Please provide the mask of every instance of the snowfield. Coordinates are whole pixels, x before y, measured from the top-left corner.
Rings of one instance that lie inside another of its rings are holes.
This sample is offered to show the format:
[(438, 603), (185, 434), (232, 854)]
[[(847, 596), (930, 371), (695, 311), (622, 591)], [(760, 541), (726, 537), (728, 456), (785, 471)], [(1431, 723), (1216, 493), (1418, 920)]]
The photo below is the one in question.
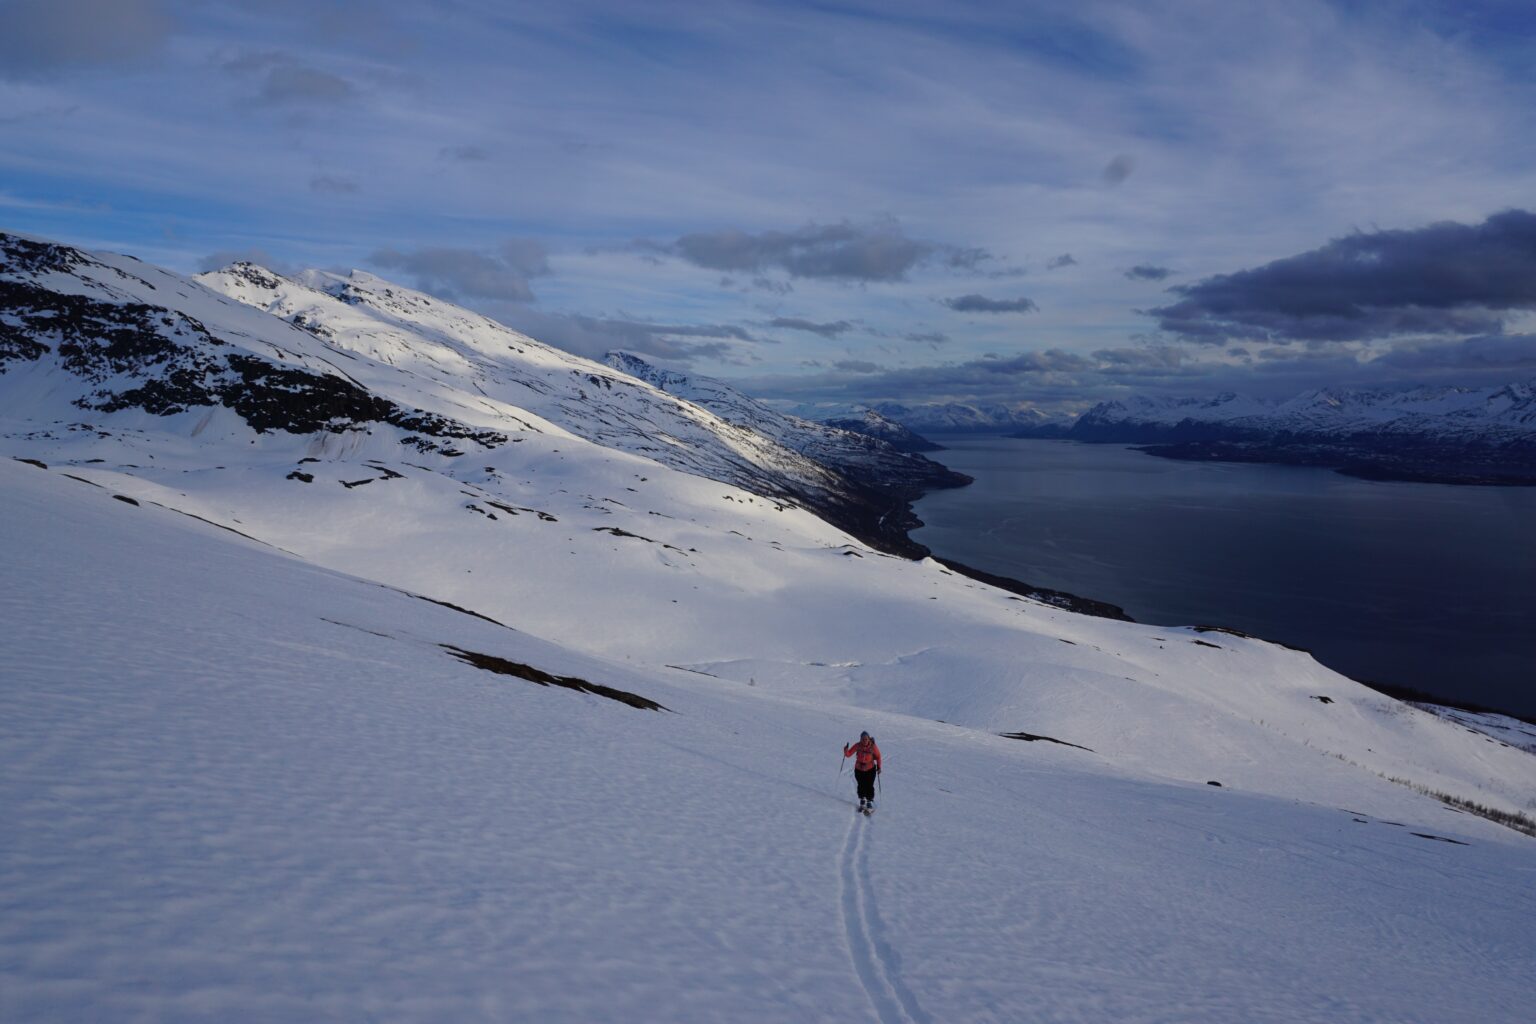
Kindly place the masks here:
[[(393, 1020), (1368, 1021), (1524, 1020), (1533, 994), (1536, 844), (1385, 782), (1361, 785), (1347, 808), (1148, 777), (1072, 748), (722, 684), (699, 675), (598, 659), (359, 578), (335, 573), (165, 509), (116, 501), (113, 493), (7, 460), (0, 468), (6, 543), (0, 608), (7, 643), (0, 794), (8, 826), (0, 840), (0, 1013), (7, 1020)], [(665, 713), (481, 670), (454, 657), (445, 644), (639, 694), (664, 704)], [(888, 754), (880, 810), (868, 821), (855, 815), (839, 746), (866, 727)]]
[[(872, 548), (806, 510), (809, 499), (850, 500), (839, 472), (806, 456), (786, 419), (770, 438), (616, 369), (557, 352), (456, 307), (362, 274), (287, 280), (247, 265), (194, 281), (129, 260), (0, 235), (0, 579), (0, 815), (0, 1020), (1525, 1021), (1536, 992), (1536, 840), (1424, 794), (1425, 789), (1512, 815), (1536, 815), (1536, 758), (1507, 723), (1451, 719), (1377, 694), (1286, 648), (1239, 635), (1087, 618)], [(840, 748), (863, 728), (877, 735), (888, 764), (877, 815), (858, 818)]]

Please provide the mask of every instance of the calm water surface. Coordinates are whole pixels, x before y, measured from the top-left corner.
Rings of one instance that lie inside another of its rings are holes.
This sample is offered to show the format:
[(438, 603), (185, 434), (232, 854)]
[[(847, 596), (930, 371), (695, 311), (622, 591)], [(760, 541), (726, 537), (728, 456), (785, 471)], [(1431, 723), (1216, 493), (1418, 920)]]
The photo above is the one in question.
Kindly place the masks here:
[(967, 436), (934, 438), (949, 448), (932, 457), (977, 479), (969, 488), (931, 493), (915, 509), (927, 525), (912, 536), (940, 554), (988, 571), (1118, 604), (1139, 621), (1162, 624), (1219, 624), (1309, 649), (1324, 663), (1354, 678), (1380, 680), (1536, 716), (1536, 488), (1496, 488), (1360, 481), (1322, 469), (1169, 461), (1119, 446)]

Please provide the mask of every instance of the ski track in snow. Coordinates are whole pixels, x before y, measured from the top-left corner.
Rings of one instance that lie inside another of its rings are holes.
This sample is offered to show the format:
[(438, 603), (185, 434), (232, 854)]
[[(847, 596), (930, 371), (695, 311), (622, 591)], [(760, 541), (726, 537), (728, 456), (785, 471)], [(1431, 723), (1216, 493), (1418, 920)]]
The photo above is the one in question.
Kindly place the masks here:
[(857, 975), (881, 1024), (930, 1024), (931, 1020), (902, 980), (900, 958), (885, 936), (885, 928), (875, 904), (868, 867), (869, 822), (858, 814), (851, 825), (840, 856), (840, 897), (850, 956)]

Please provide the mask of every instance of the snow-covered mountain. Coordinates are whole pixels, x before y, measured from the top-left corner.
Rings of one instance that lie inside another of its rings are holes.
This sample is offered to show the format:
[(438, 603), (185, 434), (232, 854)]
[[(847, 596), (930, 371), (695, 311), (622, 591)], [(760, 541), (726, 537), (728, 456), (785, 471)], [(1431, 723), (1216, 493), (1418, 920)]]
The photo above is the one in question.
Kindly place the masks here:
[(905, 426), (871, 409), (864, 409), (845, 416), (831, 416), (820, 421), (828, 425), (883, 440), (899, 451), (914, 453), (940, 451), (945, 447), (931, 441)]
[[(809, 420), (778, 411), (748, 396), (726, 382), (714, 378), (661, 369), (630, 353), (612, 352), (605, 361), (611, 367), (711, 411), (725, 421), (749, 429), (838, 472), (867, 494), (874, 505), (896, 514), (882, 519), (891, 528), (891, 543), (916, 523), (906, 505), (927, 490), (966, 485), (971, 479), (937, 464), (908, 448), (899, 447), (869, 430), (852, 430), (837, 424)], [(882, 430), (905, 441), (915, 436), (873, 413), (875, 420), (860, 421), (874, 430)]]
[(1186, 436), (1217, 425), (1232, 434), (1244, 431), (1267, 437), (1283, 434), (1302, 439), (1346, 439), (1362, 435), (1388, 435), (1445, 443), (1479, 443), (1528, 442), (1536, 438), (1536, 381), (1478, 389), (1454, 387), (1421, 387), (1405, 390), (1316, 389), (1275, 405), (1229, 392), (1210, 398), (1140, 396), (1098, 404), (1079, 419), (1072, 433), (1085, 439), (1111, 432), (1142, 434), (1137, 438), (1196, 439)]
[(907, 403), (880, 401), (868, 404), (846, 403), (821, 403), (789, 405), (786, 410), (801, 418), (825, 422), (861, 418), (869, 410), (916, 433), (1003, 433), (1037, 425), (1051, 418), (1037, 409), (1024, 405), (945, 403)]
[(877, 402), (870, 405), (875, 411), (919, 433), (932, 432), (958, 432), (999, 433), (1019, 429), (1037, 424), (1041, 415), (1038, 411), (1028, 407), (999, 404), (936, 403), (910, 404), (891, 402)]
[(1085, 441), (1158, 444), (1153, 453), (1184, 458), (1214, 458), (1330, 465), (1361, 475), (1454, 482), (1536, 482), (1536, 381), (1485, 388), (1421, 387), (1405, 390), (1319, 389), (1273, 404), (1231, 393), (1206, 398), (1139, 396), (1099, 404), (1082, 415), (1064, 436)]
[[(248, 266), (196, 281), (121, 257), (10, 236), (0, 238), (0, 601), (0, 815), (0, 1018), (72, 1019), (1005, 1020), (1028, 1018), (1515, 1020), (1530, 1007), (1536, 843), (1486, 816), (1519, 824), (1536, 812), (1536, 756), (1353, 683), (1296, 651), (1229, 633), (1108, 621), (1025, 599), (924, 561), (883, 555), (787, 496), (839, 489), (841, 477), (778, 442), (614, 369), (563, 355), (452, 306), (364, 275), (286, 280)], [(879, 814), (855, 820), (832, 757), (862, 728), (876, 733), (887, 758)]]
[(424, 402), (424, 393), (467, 414), (465, 406), (503, 413), (510, 405), (602, 446), (649, 456), (671, 467), (743, 486), (758, 493), (805, 503), (840, 521), (851, 522), (865, 516), (864, 502), (830, 466), (805, 457), (749, 424), (737, 423), (610, 368), (545, 345), (475, 313), (356, 270), (345, 276), (311, 271), (292, 281), (245, 262), (198, 278), (208, 288), (279, 317), (315, 336), (329, 347), (367, 359), (370, 389)]

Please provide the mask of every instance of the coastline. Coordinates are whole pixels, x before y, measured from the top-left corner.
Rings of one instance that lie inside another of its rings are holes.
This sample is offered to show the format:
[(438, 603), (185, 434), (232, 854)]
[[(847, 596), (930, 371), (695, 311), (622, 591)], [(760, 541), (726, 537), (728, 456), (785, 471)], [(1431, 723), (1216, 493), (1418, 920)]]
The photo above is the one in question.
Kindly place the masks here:
[[(913, 545), (953, 571), (1012, 593), (1085, 614), (1131, 622), (1138, 622), (1117, 605), (1078, 594), (1034, 585), (938, 554), (921, 542), (911, 541)], [(1331, 665), (1333, 669), (1376, 692), (1402, 702), (1480, 714), (1494, 714), (1536, 725), (1536, 715), (1509, 710), (1496, 702), (1431, 693), (1420, 687), (1363, 677), (1363, 673), (1352, 674)], [(1179, 623), (1199, 629), (1229, 632), (1312, 654), (1307, 648), (1220, 624), (1191, 622)], [(1246, 459), (1230, 461), (1334, 469), (1348, 476), (1374, 482), (1381, 478), (1361, 473), (1345, 472), (1335, 466), (1273, 460)], [(976, 438), (1013, 440), (1017, 435), (998, 433), (975, 433)], [(924, 525), (909, 503), (907, 507), (911, 522), (909, 529), (915, 530)], [(1446, 481), (1391, 477), (1392, 482), (1441, 483)], [(1137, 446), (1121, 445), (1139, 452), (1158, 454)], [(1041, 439), (1025, 438), (1029, 440), (1073, 440), (1069, 438)], [(916, 502), (930, 491), (925, 491), (911, 500)]]
[(1494, 460), (1490, 449), (1445, 448), (1410, 456), (1353, 444), (1271, 443), (1245, 441), (1186, 441), (1148, 444), (1131, 444), (1134, 450), (1158, 457), (1179, 460), (1289, 465), (1330, 469), (1344, 475), (1371, 481), (1429, 483), (1459, 486), (1488, 486), (1511, 487), (1536, 486), (1536, 463), (1511, 465), (1507, 460)]

